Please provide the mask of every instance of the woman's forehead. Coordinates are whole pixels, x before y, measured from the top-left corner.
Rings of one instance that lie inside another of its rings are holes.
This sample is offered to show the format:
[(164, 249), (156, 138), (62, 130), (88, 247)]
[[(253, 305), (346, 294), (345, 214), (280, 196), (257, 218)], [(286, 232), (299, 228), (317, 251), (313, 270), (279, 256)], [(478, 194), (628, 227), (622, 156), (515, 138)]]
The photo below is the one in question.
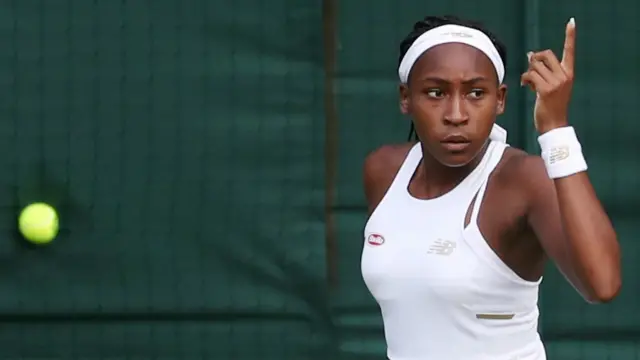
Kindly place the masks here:
[(411, 72), (413, 77), (417, 77), (421, 78), (425, 77), (434, 76), (441, 78), (476, 77), (480, 76), (490, 78), (496, 77), (496, 71), (489, 57), (479, 50), (466, 44), (458, 43), (448, 43), (436, 46), (423, 53), (413, 67)]

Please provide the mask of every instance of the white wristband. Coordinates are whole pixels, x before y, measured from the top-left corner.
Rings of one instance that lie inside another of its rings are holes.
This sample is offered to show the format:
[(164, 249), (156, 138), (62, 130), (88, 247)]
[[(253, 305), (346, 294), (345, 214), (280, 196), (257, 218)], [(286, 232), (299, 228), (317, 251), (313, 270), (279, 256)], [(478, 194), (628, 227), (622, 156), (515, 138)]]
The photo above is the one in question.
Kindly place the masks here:
[(555, 179), (569, 176), (587, 170), (587, 165), (583, 155), (581, 145), (577, 137), (573, 127), (569, 126), (552, 130), (539, 136), (538, 139), (541, 149), (541, 156), (544, 161), (548, 175), (551, 179)]

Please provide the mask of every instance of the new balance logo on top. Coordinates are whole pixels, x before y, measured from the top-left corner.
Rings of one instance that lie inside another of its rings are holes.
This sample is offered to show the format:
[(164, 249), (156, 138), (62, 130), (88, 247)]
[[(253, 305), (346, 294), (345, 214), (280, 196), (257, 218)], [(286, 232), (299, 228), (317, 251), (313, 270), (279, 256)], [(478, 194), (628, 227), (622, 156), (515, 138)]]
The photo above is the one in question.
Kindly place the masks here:
[(438, 239), (431, 245), (429, 249), (428, 254), (433, 254), (438, 255), (447, 256), (451, 255), (456, 248), (456, 243), (452, 241)]

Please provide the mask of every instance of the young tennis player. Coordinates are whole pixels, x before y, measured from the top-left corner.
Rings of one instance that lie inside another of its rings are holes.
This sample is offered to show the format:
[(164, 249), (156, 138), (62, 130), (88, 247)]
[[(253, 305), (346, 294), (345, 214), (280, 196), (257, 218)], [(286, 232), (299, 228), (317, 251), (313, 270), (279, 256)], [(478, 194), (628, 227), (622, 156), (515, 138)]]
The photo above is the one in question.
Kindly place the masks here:
[(495, 124), (496, 117), (504, 112), (507, 92), (504, 82), (506, 66), (506, 48), (494, 36), (477, 24), (452, 17), (428, 17), (416, 24), (402, 44), (398, 71), (400, 83), (400, 110), (411, 118), (417, 137), (417, 142), (384, 146), (369, 155), (364, 165), (364, 186), (370, 214), (365, 230), (361, 267), (366, 285), (379, 304), (384, 322), (388, 359), (393, 360), (539, 360), (547, 358), (538, 331), (538, 291), (547, 259), (553, 260), (571, 284), (590, 302), (608, 302), (616, 296), (621, 286), (619, 249), (616, 234), (591, 185), (580, 143), (567, 117), (574, 76), (576, 24), (572, 18), (566, 25), (564, 51), (560, 60), (549, 50), (521, 54), (529, 66), (519, 81), (536, 93), (534, 115), (541, 155), (532, 155), (508, 145), (506, 131)]

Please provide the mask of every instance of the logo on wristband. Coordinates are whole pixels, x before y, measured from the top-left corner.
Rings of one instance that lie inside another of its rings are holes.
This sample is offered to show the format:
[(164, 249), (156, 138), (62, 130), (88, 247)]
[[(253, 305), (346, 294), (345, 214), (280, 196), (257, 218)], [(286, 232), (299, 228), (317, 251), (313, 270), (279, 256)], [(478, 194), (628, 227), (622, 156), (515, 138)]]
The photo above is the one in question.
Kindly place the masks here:
[(560, 146), (562, 147), (558, 147), (552, 148), (549, 152), (549, 156), (548, 160), (550, 166), (551, 165), (564, 160), (568, 158), (570, 154), (570, 150), (568, 146)]

